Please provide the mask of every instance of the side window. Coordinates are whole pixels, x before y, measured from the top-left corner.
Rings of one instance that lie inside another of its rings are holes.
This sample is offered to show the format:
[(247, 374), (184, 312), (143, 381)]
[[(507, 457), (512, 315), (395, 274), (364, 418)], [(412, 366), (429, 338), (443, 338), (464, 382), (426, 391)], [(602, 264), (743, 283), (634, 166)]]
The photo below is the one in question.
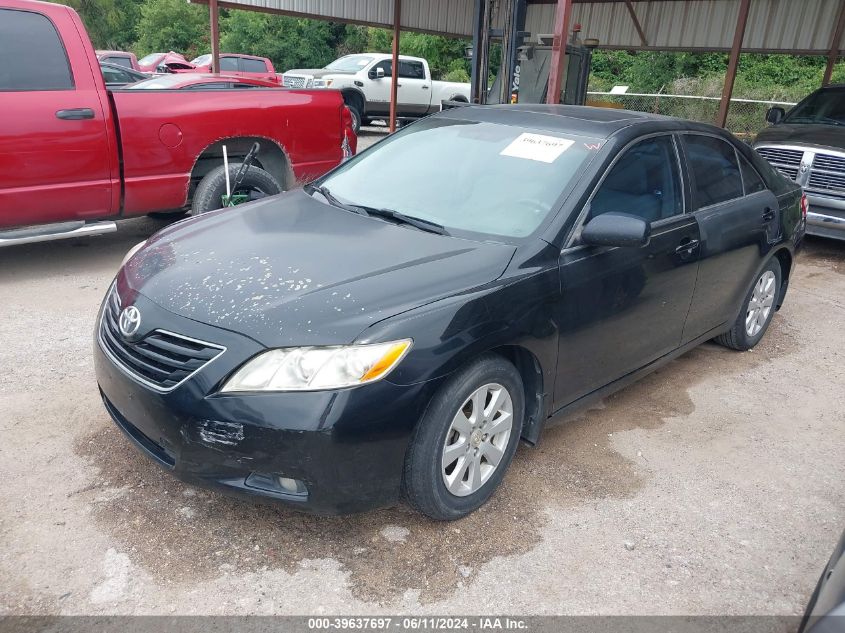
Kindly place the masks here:
[(71, 90), (74, 86), (66, 52), (54, 26), (48, 18), (40, 14), (22, 10), (0, 9), (0, 91), (26, 91)]
[(375, 70), (379, 68), (383, 69), (385, 77), (392, 77), (392, 60), (383, 60), (375, 65), (372, 70), (376, 71)]
[(693, 193), (697, 208), (704, 207), (744, 196), (742, 178), (733, 146), (720, 138), (690, 134), (684, 136), (690, 170), (693, 177)]
[(268, 71), (265, 63), (263, 60), (246, 58), (241, 58), (243, 72), (262, 73), (267, 73)]
[(220, 67), (221, 71), (232, 71), (236, 72), (239, 70), (238, 65), (238, 58), (232, 57), (220, 57)]
[(738, 153), (740, 164), (740, 168), (744, 185), (744, 191), (746, 195), (765, 190), (766, 186), (761, 177), (756, 170), (745, 157)]
[(108, 84), (111, 83), (126, 83), (127, 79), (124, 73), (119, 70), (115, 68), (109, 67), (101, 67), (105, 82)]
[(424, 67), (422, 62), (414, 61), (399, 61), (399, 78), (420, 79), (425, 79)]
[(231, 88), (231, 84), (224, 82), (212, 82), (208, 83), (192, 84), (184, 87), (181, 89), (192, 90), (217, 90)]
[(683, 213), (683, 197), (677, 157), (672, 136), (665, 135), (646, 139), (629, 148), (614, 165), (594, 195), (590, 207), (590, 218), (609, 212), (618, 212), (632, 214), (651, 222), (671, 217)]

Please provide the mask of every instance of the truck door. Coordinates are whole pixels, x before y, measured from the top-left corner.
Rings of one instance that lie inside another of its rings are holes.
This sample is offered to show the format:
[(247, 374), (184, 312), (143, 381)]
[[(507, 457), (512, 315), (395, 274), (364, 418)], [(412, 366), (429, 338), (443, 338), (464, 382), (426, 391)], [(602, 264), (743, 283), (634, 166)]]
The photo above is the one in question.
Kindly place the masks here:
[[(95, 82), (93, 72), (100, 72), (93, 54), (81, 39), (71, 11), (59, 5), (48, 5), (56, 8), (42, 13), (30, 10), (4, 8), (0, 9), (0, 138), (0, 228), (71, 220), (101, 218), (113, 213), (113, 178), (117, 178), (117, 150), (107, 133), (107, 123), (101, 99), (105, 94), (103, 81)], [(69, 35), (64, 43), (59, 32)]]
[[(400, 115), (409, 116), (421, 116), (427, 114), (432, 105), (432, 82), (422, 61), (399, 59), (399, 65), (398, 109)], [(441, 104), (436, 103), (438, 111)]]

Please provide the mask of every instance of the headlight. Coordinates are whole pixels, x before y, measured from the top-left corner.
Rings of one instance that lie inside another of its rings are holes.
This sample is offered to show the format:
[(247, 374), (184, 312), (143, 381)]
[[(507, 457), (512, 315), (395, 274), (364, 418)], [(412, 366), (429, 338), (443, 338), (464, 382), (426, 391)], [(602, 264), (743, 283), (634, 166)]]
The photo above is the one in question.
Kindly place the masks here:
[(124, 257), (120, 265), (121, 269), (132, 257), (136, 253), (147, 243), (147, 240), (143, 240), (145, 241), (140, 242), (131, 248)]
[(335, 389), (360, 385), (376, 381), (386, 376), (404, 357), (412, 346), (412, 340), (405, 340), (365, 345), (290, 348), (270, 350), (255, 357), (242, 366), (223, 386), (221, 392), (284, 391), (307, 391)]
[(329, 79), (328, 80), (320, 79), (313, 79), (313, 88), (329, 88), (332, 84), (333, 80)]

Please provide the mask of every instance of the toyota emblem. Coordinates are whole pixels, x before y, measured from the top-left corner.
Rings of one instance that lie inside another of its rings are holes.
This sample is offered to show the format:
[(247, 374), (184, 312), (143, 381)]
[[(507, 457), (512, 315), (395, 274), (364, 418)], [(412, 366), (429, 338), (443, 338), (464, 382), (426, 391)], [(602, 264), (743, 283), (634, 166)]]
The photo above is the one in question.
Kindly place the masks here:
[(119, 318), (119, 328), (121, 335), (125, 338), (131, 338), (138, 330), (141, 323), (141, 312), (134, 306), (129, 306), (122, 311)]

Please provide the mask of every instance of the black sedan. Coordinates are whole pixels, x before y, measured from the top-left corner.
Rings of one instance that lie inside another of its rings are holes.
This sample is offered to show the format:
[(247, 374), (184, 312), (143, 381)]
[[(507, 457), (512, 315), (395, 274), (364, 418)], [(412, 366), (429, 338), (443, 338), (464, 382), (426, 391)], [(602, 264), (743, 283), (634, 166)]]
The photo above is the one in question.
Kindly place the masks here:
[(710, 338), (735, 349), (746, 350), (759, 343), (784, 298), (804, 229), (806, 205), (800, 189), (727, 132), (707, 125), (625, 111), (561, 106), (472, 106), (443, 112), (410, 125), (303, 188), (249, 204), (188, 219), (162, 230), (129, 254), (103, 304), (95, 332), (96, 373), (105, 406), (117, 424), (142, 451), (180, 479), (237, 493), (271, 498), (319, 513), (351, 513), (404, 499), (430, 518), (456, 519), (482, 506), (502, 481), (520, 439), (536, 445), (547, 420), (609, 394)]

